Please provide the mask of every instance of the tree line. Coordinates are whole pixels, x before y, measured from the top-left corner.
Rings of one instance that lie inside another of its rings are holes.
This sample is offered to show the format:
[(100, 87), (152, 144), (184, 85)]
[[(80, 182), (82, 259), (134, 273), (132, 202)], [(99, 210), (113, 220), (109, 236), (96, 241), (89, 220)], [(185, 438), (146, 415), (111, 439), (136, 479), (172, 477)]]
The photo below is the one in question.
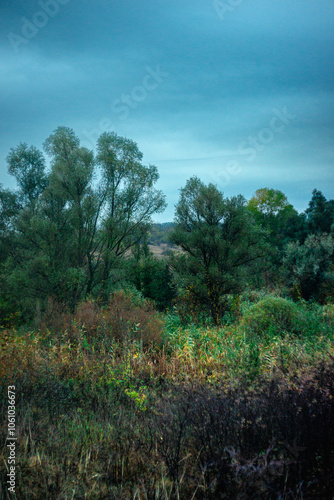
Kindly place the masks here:
[(72, 309), (87, 296), (106, 301), (116, 286), (133, 286), (163, 309), (180, 300), (210, 316), (214, 323), (219, 323), (227, 310), (229, 296), (238, 294), (247, 287), (261, 287), (276, 283), (284, 287), (296, 299), (325, 301), (333, 296), (334, 222), (334, 200), (327, 200), (320, 191), (314, 190), (308, 208), (302, 213), (297, 212), (281, 191), (267, 188), (259, 189), (249, 201), (240, 195), (228, 198), (213, 184), (206, 185), (198, 178), (192, 177), (181, 190), (168, 240), (179, 248), (163, 261), (154, 259), (147, 246), (153, 216), (166, 208), (165, 195), (155, 187), (159, 176), (156, 166), (143, 166), (143, 156), (135, 142), (112, 133), (103, 133), (97, 141), (96, 154), (83, 147), (72, 128), (59, 127), (44, 141), (43, 148), (50, 161), (49, 168), (44, 154), (36, 148), (23, 143), (11, 149), (7, 157), (8, 171), (16, 180), (16, 190), (0, 188), (0, 303), (1, 325), (16, 314), (22, 321), (33, 317), (36, 305), (43, 306), (50, 296)]

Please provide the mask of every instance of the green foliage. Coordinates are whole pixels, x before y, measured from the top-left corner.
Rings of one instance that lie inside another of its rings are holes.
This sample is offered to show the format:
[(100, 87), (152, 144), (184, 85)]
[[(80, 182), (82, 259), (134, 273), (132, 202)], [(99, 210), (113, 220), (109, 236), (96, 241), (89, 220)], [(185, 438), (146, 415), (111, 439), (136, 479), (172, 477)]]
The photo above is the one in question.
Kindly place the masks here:
[(22, 198), (22, 202), (27, 201), (32, 209), (38, 197), (44, 192), (48, 182), (45, 170), (46, 166), (44, 156), (38, 149), (33, 146), (29, 148), (26, 143), (20, 143), (20, 145), (15, 148), (11, 148), (10, 152), (7, 157), (8, 168), (8, 172), (15, 177), (20, 190), (20, 195)]
[(334, 282), (332, 266), (331, 262), (334, 256), (334, 239), (332, 235), (319, 235), (313, 234), (308, 236), (304, 244), (294, 243), (288, 244), (286, 248), (283, 263), (287, 282), (292, 288), (294, 295), (307, 300), (311, 299), (322, 300), (326, 299), (326, 286), (327, 288), (327, 294), (331, 296)]
[(334, 200), (326, 200), (325, 196), (318, 189), (314, 189), (312, 193), (312, 197), (308, 207), (305, 212), (307, 220), (308, 228), (311, 233), (330, 233), (332, 229), (334, 222)]
[(152, 254), (149, 253), (137, 259), (137, 258), (130, 259), (127, 266), (128, 278), (146, 298), (153, 300), (159, 310), (164, 311), (171, 307), (175, 294), (175, 288), (172, 279), (172, 275), (167, 261), (155, 258)]
[(219, 323), (224, 314), (225, 306), (225, 295), (238, 292), (242, 289), (249, 265), (265, 255), (265, 246), (264, 242), (265, 232), (258, 227), (246, 207), (244, 198), (241, 196), (225, 199), (220, 191), (212, 184), (205, 186), (198, 178), (192, 177), (181, 191), (180, 200), (176, 207), (176, 225), (171, 237), (171, 241), (182, 248), (183, 254), (173, 254), (171, 260), (178, 286), (196, 298), (198, 302), (207, 307), (214, 322)]
[(17, 194), (10, 191), (3, 189), (1, 185), (0, 188), (0, 228), (2, 240), (4, 235), (6, 231), (12, 229), (11, 222), (13, 217), (16, 215), (20, 208), (20, 206)]
[(166, 244), (171, 247), (172, 246), (169, 240), (170, 234), (174, 226), (174, 223), (156, 223), (152, 225), (149, 231), (148, 236), (148, 244), (156, 246), (160, 246), (162, 244)]
[[(332, 495), (331, 473), (333, 458), (333, 368), (334, 312), (331, 300), (334, 294), (333, 200), (328, 200), (316, 189), (306, 213), (299, 216), (281, 191), (266, 188), (258, 190), (247, 206), (242, 195), (228, 199), (213, 185), (192, 177), (181, 191), (174, 224), (155, 225), (149, 233), (152, 215), (165, 209), (165, 197), (154, 187), (158, 179), (157, 167), (142, 165), (143, 156), (135, 142), (112, 133), (103, 133), (97, 141), (97, 154), (80, 146), (79, 138), (68, 127), (59, 127), (46, 140), (43, 146), (52, 163), (48, 173), (43, 153), (23, 143), (11, 150), (7, 158), (9, 173), (16, 178), (17, 191), (0, 189), (0, 379), (3, 383), (0, 401), (5, 406), (7, 385), (15, 383), (20, 399), (17, 422), (21, 422), (17, 443), (19, 456), (17, 493), (20, 498), (194, 498), (294, 498)], [(167, 259), (156, 259), (149, 251), (148, 243), (166, 244), (168, 234), (179, 248)], [(251, 288), (271, 281), (285, 249), (282, 280), (264, 290)], [(288, 300), (287, 285), (295, 299), (314, 299), (328, 304)], [(7, 471), (1, 467), (0, 496), (5, 497), (4, 487)], [(33, 320), (34, 330), (21, 321)], [(4, 425), (0, 436), (6, 440)]]
[[(308, 322), (317, 322), (317, 334), (301, 337), (294, 335), (244, 335), (242, 317), (221, 328), (190, 325), (183, 327), (173, 312), (167, 314), (163, 349), (141, 346), (138, 308), (144, 311), (146, 303), (139, 293), (125, 294), (117, 293), (110, 305), (102, 307), (95, 301), (83, 302), (73, 314), (61, 310), (61, 305), (54, 304), (48, 318), (59, 335), (51, 334), (46, 323), (33, 331), (3, 331), (0, 340), (1, 406), (7, 405), (7, 387), (14, 382), (19, 400), (16, 416), (20, 425), (16, 443), (20, 459), (17, 464), (17, 495), (21, 498), (66, 498), (73, 497), (174, 499), (179, 498), (210, 499), (246, 497), (259, 498), (332, 498), (332, 462), (334, 445), (333, 410), (334, 393), (332, 304), (307, 306), (291, 303)], [(288, 306), (266, 292), (249, 292), (240, 297), (240, 311), (247, 302), (244, 318), (256, 306), (271, 302), (264, 312), (272, 314), (273, 330), (277, 331), (277, 311), (282, 311), (278, 321), (295, 318)], [(4, 454), (0, 473), (0, 496), (5, 498), (6, 471)], [(151, 336), (157, 318), (146, 310), (145, 317), (154, 320), (147, 323)], [(0, 431), (1, 442), (6, 443), (6, 425)], [(110, 342), (103, 343), (99, 334), (102, 330)], [(236, 298), (228, 297), (238, 310)]]
[(305, 219), (303, 214), (299, 215), (292, 205), (288, 203), (287, 197), (281, 191), (267, 188), (263, 188), (256, 191), (255, 195), (250, 199), (247, 206), (254, 216), (258, 223), (267, 229), (270, 235), (271, 243), (281, 250), (288, 241), (303, 240), (306, 234)]
[(0, 328), (14, 328), (20, 325), (22, 321), (21, 311), (17, 310), (16, 303), (9, 297), (4, 294), (0, 295)]
[(257, 190), (255, 194), (250, 200), (248, 204), (249, 209), (258, 217), (263, 219), (275, 217), (292, 209), (292, 205), (288, 204), (287, 197), (281, 191), (273, 189), (266, 188), (262, 188)]
[(334, 328), (334, 304), (326, 304), (323, 308), (323, 316), (325, 321), (333, 328)]
[(243, 317), (242, 322), (246, 335), (257, 335), (261, 337), (269, 335), (300, 334), (305, 330), (306, 324), (303, 324), (303, 317), (300, 306), (289, 300), (278, 297), (269, 297), (261, 300), (249, 308)]
[[(85, 148), (80, 147), (80, 142), (73, 130), (66, 127), (59, 127), (44, 141), (44, 149), (51, 159), (51, 171), (46, 175), (44, 157), (37, 149), (23, 144), (12, 150), (7, 159), (9, 172), (16, 177), (19, 188), (18, 194), (0, 190), (0, 255), (3, 259), (2, 275), (10, 292), (23, 307), (30, 309), (36, 298), (46, 300), (49, 295), (73, 308), (80, 300), (90, 294), (101, 295), (106, 301), (119, 277), (120, 262), (130, 249), (143, 239), (148, 230), (152, 214), (163, 210), (165, 206), (164, 196), (153, 187), (159, 177), (155, 166), (142, 166), (142, 154), (134, 142), (113, 134), (102, 134), (98, 141), (97, 156)], [(102, 179), (98, 186), (93, 182), (100, 168)]]

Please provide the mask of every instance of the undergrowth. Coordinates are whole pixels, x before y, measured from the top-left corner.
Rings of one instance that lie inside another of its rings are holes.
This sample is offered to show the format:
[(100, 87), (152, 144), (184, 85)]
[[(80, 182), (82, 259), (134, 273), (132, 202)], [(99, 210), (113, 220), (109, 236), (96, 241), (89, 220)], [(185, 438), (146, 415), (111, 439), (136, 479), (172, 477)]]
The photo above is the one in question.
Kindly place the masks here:
[[(157, 314), (150, 303), (140, 298), (118, 293), (104, 306), (92, 301), (81, 304), (72, 315), (50, 301), (48, 312), (30, 329), (2, 330), (0, 345), (1, 413), (7, 415), (7, 385), (15, 384), (17, 401), (17, 498), (84, 499), (206, 499), (331, 499), (334, 488), (334, 387), (333, 306), (289, 302), (285, 299), (272, 296), (245, 297), (231, 301), (234, 305), (220, 327), (184, 324), (173, 310), (165, 315)], [(7, 423), (4, 419), (1, 428), (1, 498), (10, 498), (6, 487)]]

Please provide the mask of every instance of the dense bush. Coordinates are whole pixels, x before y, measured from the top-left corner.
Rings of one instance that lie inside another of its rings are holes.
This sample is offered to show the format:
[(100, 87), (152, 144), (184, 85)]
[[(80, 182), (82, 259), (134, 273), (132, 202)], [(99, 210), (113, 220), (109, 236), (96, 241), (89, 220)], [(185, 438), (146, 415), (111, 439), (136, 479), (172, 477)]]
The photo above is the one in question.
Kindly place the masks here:
[(334, 327), (334, 304), (326, 304), (323, 308), (323, 316), (326, 322), (332, 327)]
[(160, 311), (164, 311), (171, 307), (172, 302), (176, 295), (175, 288), (172, 278), (168, 263), (165, 259), (159, 259), (154, 257), (153, 254), (148, 253), (147, 255), (139, 259), (129, 259), (127, 266), (129, 275), (128, 280), (134, 284), (137, 289), (142, 293), (144, 297), (152, 300)]
[(11, 300), (6, 297), (0, 297), (0, 328), (14, 328), (22, 323), (22, 317), (21, 312), (17, 309), (17, 305)]
[(108, 346), (111, 341), (129, 341), (136, 340), (146, 347), (159, 344), (161, 340), (163, 325), (162, 319), (150, 301), (142, 298), (138, 292), (128, 291), (116, 291), (111, 295), (107, 304), (103, 306), (97, 301), (92, 299), (84, 301), (78, 305), (74, 313), (70, 313), (66, 308), (53, 300), (49, 300), (48, 307), (43, 318), (37, 325), (41, 331), (50, 331), (59, 337), (66, 332), (74, 343), (80, 336), (84, 335), (88, 343), (92, 345), (99, 344)]
[(334, 282), (332, 265), (334, 253), (334, 239), (332, 234), (311, 234), (306, 239), (302, 246), (297, 242), (292, 242), (287, 245), (283, 261), (286, 278), (286, 282), (291, 286), (292, 294), (297, 297), (307, 299), (305, 300), (314, 299), (323, 302), (333, 295)]
[(247, 335), (254, 335), (264, 336), (270, 333), (280, 335), (287, 333), (291, 333), (302, 334), (305, 330), (307, 326), (306, 318), (300, 306), (289, 300), (279, 297), (267, 297), (250, 307), (243, 317), (242, 324)]

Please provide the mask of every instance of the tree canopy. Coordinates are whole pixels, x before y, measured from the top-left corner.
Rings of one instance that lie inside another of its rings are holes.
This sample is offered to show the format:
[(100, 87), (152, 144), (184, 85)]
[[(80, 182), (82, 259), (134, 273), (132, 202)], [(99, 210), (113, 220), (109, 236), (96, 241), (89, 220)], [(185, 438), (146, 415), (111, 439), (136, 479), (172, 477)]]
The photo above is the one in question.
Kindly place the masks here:
[[(111, 132), (102, 133), (98, 139), (95, 152), (81, 146), (79, 138), (70, 127), (58, 127), (43, 143), (44, 152), (24, 143), (10, 149), (7, 159), (8, 171), (16, 180), (16, 189), (6, 189), (0, 186), (0, 311), (19, 307), (23, 315), (32, 315), (37, 302), (45, 303), (50, 296), (73, 309), (83, 299), (90, 296), (105, 302), (119, 283), (137, 288), (145, 297), (152, 299), (161, 310), (168, 308), (174, 299), (188, 301), (189, 307), (201, 309), (217, 324), (222, 320), (230, 294), (237, 294), (249, 286), (267, 286), (278, 282), (294, 295), (297, 289), (300, 298), (321, 300), (333, 294), (333, 262), (334, 200), (327, 200), (319, 190), (314, 190), (308, 207), (304, 213), (298, 213), (281, 190), (270, 188), (259, 188), (248, 202), (240, 195), (228, 198), (213, 184), (205, 184), (196, 177), (190, 178), (182, 189), (176, 206), (174, 223), (159, 225), (152, 229), (152, 216), (163, 211), (166, 205), (164, 194), (155, 187), (159, 177), (156, 165), (143, 165), (143, 155), (135, 142)], [(171, 256), (164, 255), (161, 262), (151, 253), (148, 244), (170, 243)]]
[(308, 227), (310, 233), (325, 233), (329, 234), (334, 228), (334, 200), (327, 200), (320, 190), (314, 189), (312, 193), (312, 197), (309, 203), (308, 207), (305, 211)]
[(153, 214), (165, 210), (165, 196), (154, 186), (159, 177), (155, 166), (142, 165), (142, 155), (135, 142), (112, 133), (102, 134), (98, 141), (96, 156), (89, 150), (80, 146), (80, 141), (72, 129), (60, 126), (44, 141), (44, 149), (50, 159), (50, 168), (47, 172), (45, 156), (33, 146), (22, 144), (12, 149), (7, 158), (9, 173), (15, 177), (18, 187), (17, 191), (1, 190), (0, 195), (1, 208), (0, 229), (2, 255), (7, 258), (2, 261), (3, 275), (11, 292), (25, 301), (31, 298), (52, 296), (74, 306), (79, 300), (96, 290), (103, 289), (105, 293), (110, 289), (117, 260), (143, 238), (147, 231)]
[(289, 202), (285, 194), (278, 189), (260, 188), (249, 201), (247, 206), (258, 222), (269, 231), (271, 239), (272, 245), (276, 246), (279, 250), (283, 249), (284, 245), (290, 241), (297, 239), (302, 241), (306, 237), (305, 230), (305, 218), (304, 214), (299, 214)]
[(252, 263), (265, 255), (265, 232), (256, 224), (251, 212), (247, 209), (245, 200), (241, 195), (227, 199), (213, 184), (205, 185), (197, 177), (192, 177), (181, 190), (181, 196), (176, 208), (175, 221), (176, 225), (171, 237), (171, 241), (182, 249), (183, 253), (174, 257), (173, 263), (175, 272), (179, 278), (179, 284), (202, 303), (207, 305), (213, 320), (217, 323), (221, 320), (224, 310), (224, 300), (226, 295), (238, 291), (242, 288), (247, 272), (247, 267)]

